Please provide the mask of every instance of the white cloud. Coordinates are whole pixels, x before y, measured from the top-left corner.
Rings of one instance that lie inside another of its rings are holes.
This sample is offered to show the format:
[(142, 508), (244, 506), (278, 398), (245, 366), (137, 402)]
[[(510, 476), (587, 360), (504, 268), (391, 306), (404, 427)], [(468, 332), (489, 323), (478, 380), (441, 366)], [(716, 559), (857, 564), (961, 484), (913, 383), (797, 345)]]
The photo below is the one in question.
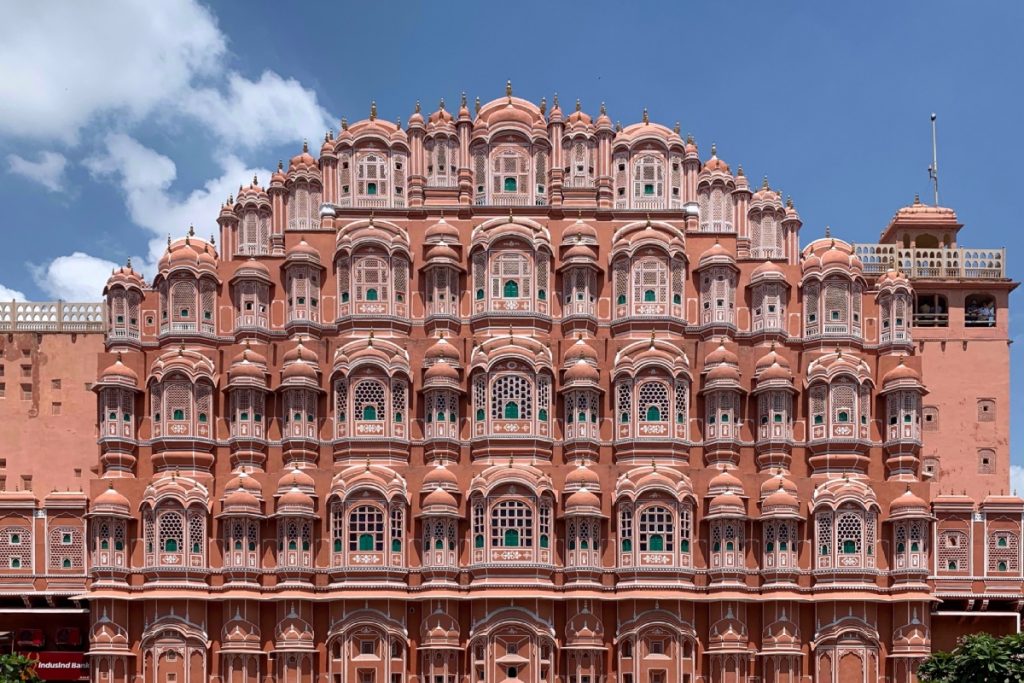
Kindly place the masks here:
[(0, 30), (0, 87), (0, 132), (35, 138), (57, 138), (74, 143), (81, 128), (101, 116), (113, 114), (138, 122), (164, 103), (177, 101), (201, 77), (215, 75), (222, 67), (226, 41), (210, 11), (192, 0), (180, 0), (156, 2), (109, 0), (85, 2), (8, 3)]
[(164, 251), (167, 235), (181, 236), (192, 224), (203, 238), (218, 231), (215, 221), (221, 206), (228, 196), (236, 192), (240, 183), (257, 175), (266, 185), (271, 171), (248, 167), (236, 157), (228, 155), (221, 158), (221, 175), (206, 182), (204, 186), (180, 197), (170, 191), (176, 176), (176, 167), (173, 161), (124, 134), (112, 134), (105, 139), (105, 152), (84, 161), (86, 166), (95, 177), (110, 179), (120, 185), (131, 220), (155, 236), (151, 241), (146, 267), (150, 268)]
[(44, 151), (39, 154), (39, 161), (31, 161), (15, 154), (10, 154), (7, 158), (9, 171), (38, 183), (50, 190), (56, 192), (61, 190), (63, 186), (63, 176), (67, 161), (64, 155), (49, 151)]
[(181, 105), (184, 110), (202, 122), (223, 141), (232, 145), (249, 148), (285, 142), (302, 136), (316, 140), (331, 124), (331, 118), (318, 103), (316, 94), (304, 88), (295, 79), (286, 79), (271, 71), (265, 71), (258, 81), (251, 81), (234, 72), (228, 76), (227, 93), (222, 93), (214, 89), (196, 89)]
[(103, 286), (116, 265), (112, 262), (80, 252), (75, 252), (70, 255), (58, 257), (46, 265), (32, 268), (33, 277), (39, 287), (51, 298), (74, 302), (82, 302), (97, 301), (101, 299)]
[(333, 120), (318, 103), (316, 94), (294, 80), (266, 70), (256, 82), (226, 68), (227, 41), (212, 13), (194, 0), (164, 0), (160, 2), (101, 0), (87, 3), (16, 3), (7, 9), (0, 32), (0, 134), (76, 142), (83, 127), (105, 117), (119, 119), (123, 123), (137, 123), (152, 115), (167, 117), (182, 115), (195, 119), (226, 143), (252, 148), (267, 143), (280, 143), (323, 134)]
[(20, 291), (12, 289), (0, 284), (0, 302), (9, 302), (13, 300), (24, 301), (26, 296)]
[(1011, 492), (1015, 492), (1017, 496), (1024, 496), (1024, 466), (1011, 464), (1010, 471), (1010, 488)]

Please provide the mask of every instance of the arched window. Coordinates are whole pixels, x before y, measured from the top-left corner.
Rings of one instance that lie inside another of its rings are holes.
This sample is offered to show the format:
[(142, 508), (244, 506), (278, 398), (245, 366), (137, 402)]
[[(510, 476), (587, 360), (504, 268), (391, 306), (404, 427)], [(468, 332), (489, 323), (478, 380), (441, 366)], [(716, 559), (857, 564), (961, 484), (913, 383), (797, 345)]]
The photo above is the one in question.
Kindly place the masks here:
[(356, 259), (353, 271), (355, 276), (354, 282), (355, 297), (356, 301), (376, 302), (381, 300), (388, 301), (388, 288), (390, 281), (389, 265), (387, 259), (368, 256)]
[(494, 504), (491, 510), (491, 546), (495, 548), (504, 547), (532, 547), (534, 530), (533, 511), (530, 505), (522, 501), (513, 499), (507, 499)]
[(385, 532), (383, 511), (378, 507), (370, 505), (359, 505), (349, 512), (348, 524), (349, 552), (359, 551), (382, 552), (384, 548), (384, 540)]
[(529, 157), (522, 148), (513, 146), (504, 146), (496, 149), (491, 155), (491, 194), (493, 202), (500, 205), (525, 205), (529, 203), (530, 189), (529, 181), (530, 173)]
[(354, 413), (357, 420), (366, 421), (376, 421), (385, 419), (385, 384), (378, 380), (360, 380), (353, 388)]
[(490, 253), (490, 267), (492, 283), (492, 294), (495, 299), (529, 299), (531, 295), (531, 287), (533, 271), (533, 260), (532, 255), (524, 251), (504, 249)]
[(658, 505), (650, 505), (641, 509), (637, 525), (639, 546), (639, 552), (674, 552), (675, 544), (675, 534), (674, 515), (668, 508)]
[(653, 256), (635, 260), (632, 265), (633, 271), (633, 299), (639, 306), (635, 313), (639, 314), (650, 313), (665, 314), (665, 309), (650, 311), (642, 304), (655, 303), (664, 305), (668, 303), (669, 275), (669, 268), (666, 258)]
[[(388, 165), (386, 156), (377, 152), (360, 156), (357, 166), (357, 199), (367, 199), (371, 200), (378, 197), (388, 197)], [(375, 206), (386, 206), (386, 201), (379, 204), (371, 204)]]
[(966, 297), (965, 304), (965, 325), (968, 327), (993, 327), (996, 323), (996, 308), (995, 299), (992, 295), (986, 294), (972, 294)]
[(665, 196), (664, 161), (660, 155), (650, 154), (644, 154), (634, 160), (633, 169), (633, 208), (664, 208)]
[(641, 383), (637, 386), (638, 402), (638, 419), (645, 422), (659, 422), (667, 420), (670, 414), (668, 386), (663, 382), (655, 380), (649, 380)]
[(913, 325), (917, 327), (947, 327), (949, 307), (946, 297), (940, 294), (916, 294), (914, 301)]
[(533, 390), (532, 381), (527, 376), (519, 374), (503, 374), (493, 379), (491, 387), (491, 419), (496, 420), (508, 419), (513, 420), (529, 420), (533, 418)]

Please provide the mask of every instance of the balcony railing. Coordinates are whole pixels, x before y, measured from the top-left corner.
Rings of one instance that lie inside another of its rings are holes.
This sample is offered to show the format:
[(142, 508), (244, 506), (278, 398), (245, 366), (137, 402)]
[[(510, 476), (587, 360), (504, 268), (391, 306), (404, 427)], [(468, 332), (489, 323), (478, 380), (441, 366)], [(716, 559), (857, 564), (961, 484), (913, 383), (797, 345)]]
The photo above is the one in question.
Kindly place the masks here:
[(1005, 249), (933, 248), (904, 248), (894, 244), (854, 244), (855, 252), (864, 264), (864, 271), (868, 274), (880, 274), (897, 265), (909, 278), (994, 279), (1005, 279)]
[(0, 303), (0, 332), (104, 332), (104, 308), (102, 303), (69, 303), (61, 301), (51, 302), (22, 302), (13, 301)]

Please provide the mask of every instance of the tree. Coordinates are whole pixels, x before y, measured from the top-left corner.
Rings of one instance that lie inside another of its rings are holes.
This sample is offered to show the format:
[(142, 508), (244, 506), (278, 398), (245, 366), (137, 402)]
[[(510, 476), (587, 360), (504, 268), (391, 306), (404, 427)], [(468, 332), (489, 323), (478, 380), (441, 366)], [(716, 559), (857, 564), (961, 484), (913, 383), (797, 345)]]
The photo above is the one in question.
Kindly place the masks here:
[(1024, 635), (1016, 634), (998, 638), (986, 633), (966, 635), (959, 640), (956, 648), (951, 652), (937, 652), (922, 663), (918, 671), (918, 677), (921, 683), (1013, 683), (1024, 682)]
[(35, 670), (36, 661), (20, 654), (13, 653), (0, 655), (0, 683), (14, 683), (37, 682), (41, 681)]

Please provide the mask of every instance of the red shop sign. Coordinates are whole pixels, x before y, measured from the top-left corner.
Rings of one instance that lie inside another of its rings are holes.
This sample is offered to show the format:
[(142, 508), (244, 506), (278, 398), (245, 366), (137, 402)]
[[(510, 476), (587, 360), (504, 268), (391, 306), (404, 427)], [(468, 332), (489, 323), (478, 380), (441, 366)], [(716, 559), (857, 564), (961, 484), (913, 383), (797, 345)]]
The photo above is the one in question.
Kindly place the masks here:
[(30, 657), (37, 660), (36, 673), (43, 681), (70, 681), (89, 680), (89, 664), (86, 655), (81, 652), (40, 651), (42, 652), (25, 653)]

